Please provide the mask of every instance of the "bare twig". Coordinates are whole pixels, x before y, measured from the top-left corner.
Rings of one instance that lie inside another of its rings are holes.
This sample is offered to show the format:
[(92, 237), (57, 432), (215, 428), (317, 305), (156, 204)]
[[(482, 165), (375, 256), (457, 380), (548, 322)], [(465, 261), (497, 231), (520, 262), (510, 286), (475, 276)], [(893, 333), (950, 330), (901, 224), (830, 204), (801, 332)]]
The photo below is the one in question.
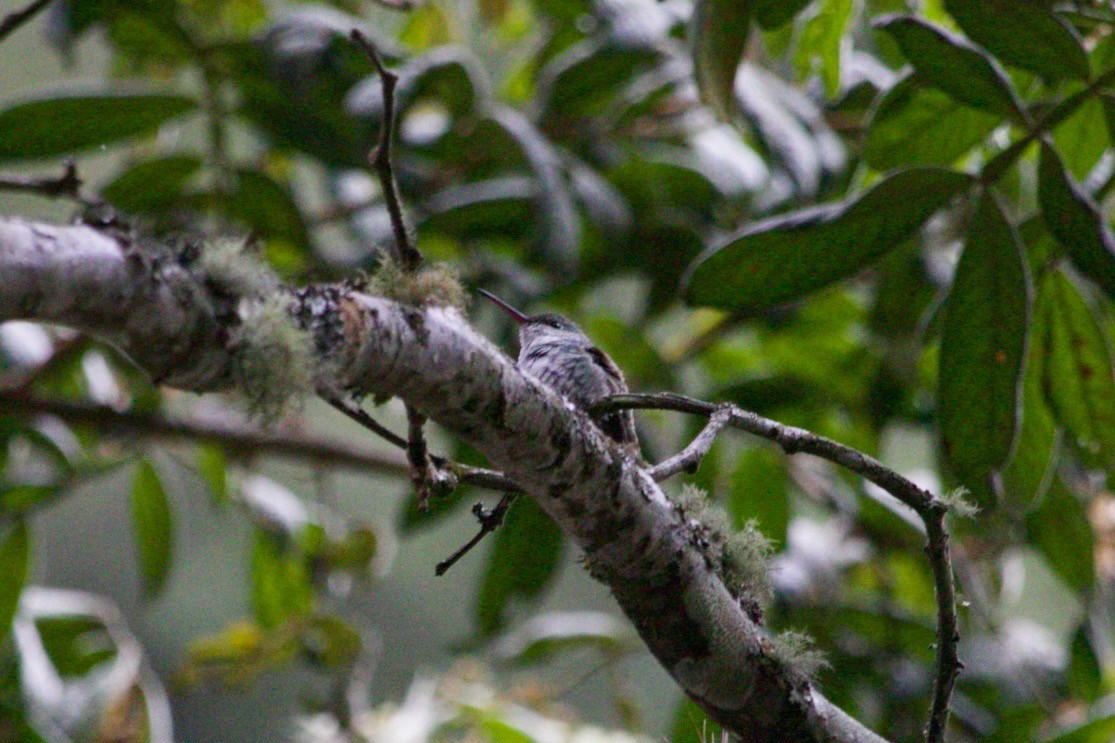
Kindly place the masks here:
[[(521, 486), (500, 472), (457, 462), (432, 454), (429, 459), (437, 469), (450, 473), (463, 483), (478, 487), (511, 493), (524, 492)], [(332, 406), (353, 420), (400, 449), (408, 450), (409, 442), (381, 424), (364, 410), (337, 399), (326, 399)]]
[(419, 508), (423, 511), (427, 511), (429, 506), (431, 470), (427, 444), (422, 430), (426, 419), (411, 406), (406, 406), (406, 410), (408, 422), (408, 439), (406, 451), (411, 470), (411, 480), (415, 487)]
[[(787, 426), (732, 405), (715, 404), (672, 393), (637, 394), (625, 393), (610, 396), (596, 404), (589, 412), (594, 417), (626, 409), (663, 409), (713, 417), (727, 412), (727, 422), (722, 424), (775, 442), (789, 454), (807, 453), (841, 465), (882, 488), (914, 510), (924, 522), (927, 538), (926, 550), (934, 579), (938, 612), (936, 654), (937, 670), (926, 736), (927, 743), (942, 743), (949, 713), (949, 702), (956, 678), (962, 668), (957, 652), (958, 634), (954, 579), (944, 518), (949, 510), (945, 502), (870, 456), (832, 440), (797, 427)], [(693, 450), (713, 425), (709, 425), (682, 454)], [(662, 467), (675, 461), (676, 457), (658, 466)]]
[(55, 416), (73, 425), (90, 427), (108, 434), (125, 433), (160, 439), (182, 439), (211, 443), (234, 453), (249, 455), (264, 453), (317, 464), (323, 461), (355, 469), (375, 469), (401, 473), (408, 472), (408, 465), (402, 457), (349, 447), (342, 444), (309, 437), (286, 434), (275, 435), (244, 426), (168, 417), (163, 415), (123, 411), (89, 403), (42, 397), (17, 391), (0, 391), (0, 408), (4, 413), (28, 417), (45, 414)]
[(409, 0), (372, 0), (382, 6), (392, 10), (403, 11), (411, 11), (415, 6), (415, 4)]
[(52, 199), (64, 198), (88, 207), (101, 205), (98, 200), (86, 198), (79, 192), (83, 183), (78, 175), (76, 165), (73, 160), (67, 160), (62, 175), (55, 177), (29, 177), (12, 175), (0, 178), (0, 189), (5, 190), (32, 193)]
[(36, 0), (22, 10), (9, 13), (0, 23), (0, 42), (31, 19), (50, 4), (51, 0)]
[(732, 410), (730, 405), (722, 405), (711, 414), (709, 422), (704, 428), (683, 451), (673, 457), (650, 468), (649, 473), (655, 481), (662, 481), (684, 470), (695, 468), (706, 455), (719, 434), (730, 422)]
[(438, 577), (443, 575), (459, 560), (481, 542), (486, 535), (501, 527), (506, 514), (518, 493), (509, 492), (504, 494), (498, 503), (489, 511), (485, 511), (481, 503), (475, 504), (472, 510), (480, 524), (480, 529), (476, 535), (449, 557), (438, 564), (435, 569), (435, 573)]
[(395, 239), (395, 249), (393, 257), (405, 270), (414, 271), (422, 265), (422, 257), (411, 241), (405, 222), (400, 194), (394, 170), (393, 147), (396, 127), (395, 89), (399, 79), (396, 73), (386, 68), (378, 50), (371, 40), (357, 29), (351, 31), (351, 38), (371, 59), (380, 76), (383, 95), (383, 120), (379, 142), (371, 158), (371, 163), (379, 178), (390, 217)]

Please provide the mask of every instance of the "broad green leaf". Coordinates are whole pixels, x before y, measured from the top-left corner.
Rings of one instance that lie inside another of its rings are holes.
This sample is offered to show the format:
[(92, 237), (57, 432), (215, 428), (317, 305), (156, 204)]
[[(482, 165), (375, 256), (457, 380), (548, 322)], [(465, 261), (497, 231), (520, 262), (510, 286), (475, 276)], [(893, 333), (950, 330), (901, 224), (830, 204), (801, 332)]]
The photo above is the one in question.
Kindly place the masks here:
[(197, 455), (197, 468), (198, 472), (208, 486), (214, 503), (218, 507), (226, 507), (229, 502), (227, 464), (227, 459), (223, 451), (218, 447), (207, 445), (203, 445), (198, 448)]
[[(1102, 662), (1093, 643), (1091, 629), (1093, 619), (1086, 616), (1076, 630), (1071, 640), (1069, 665), (1066, 671), (1066, 683), (1072, 695), (1080, 699), (1086, 704), (1093, 704), (1105, 695), (1106, 687)], [(1104, 608), (1093, 606), (1090, 611), (1094, 613), (1103, 612)], [(1094, 620), (1102, 623), (1102, 614)]]
[(212, 206), (228, 216), (242, 221), (251, 228), (254, 233), (270, 240), (276, 240), (301, 251), (309, 245), (308, 229), (297, 205), (288, 187), (279, 183), (263, 172), (244, 168), (236, 171), (237, 186), (234, 192), (225, 194), (212, 194)]
[(701, 99), (721, 121), (732, 122), (738, 120), (739, 112), (734, 93), (734, 82), (750, 31), (753, 0), (699, 0), (695, 4), (691, 26), (694, 73)]
[(567, 270), (576, 265), (578, 247), (581, 240), (581, 224), (558, 151), (534, 124), (519, 112), (506, 106), (493, 110), (492, 117), (517, 144), (538, 181), (539, 219), (542, 229), (541, 249), (555, 268)]
[(908, 239), (934, 213), (971, 183), (966, 175), (939, 168), (918, 168), (893, 173), (856, 199), (794, 212), (752, 225), (726, 243), (708, 251), (691, 267), (685, 292), (688, 303), (738, 311), (757, 311), (791, 301), (856, 273)]
[(570, 47), (550, 61), (537, 75), (538, 100), (544, 101), (544, 109), (547, 116), (578, 118), (604, 113), (615, 100), (617, 93), (633, 79), (638, 71), (648, 67), (661, 58), (659, 53), (646, 47), (610, 45), (591, 38)]
[(131, 491), (131, 505), (136, 538), (136, 545), (139, 552), (140, 571), (145, 593), (149, 596), (155, 595), (162, 589), (170, 568), (172, 545), (172, 517), (165, 489), (156, 470), (147, 460), (141, 460), (134, 476)]
[(1049, 2), (1041, 0), (945, 0), (945, 7), (968, 37), (988, 50), (1004, 63), (1029, 71), (1049, 80), (1069, 78), (1087, 81), (1090, 73), (1088, 56), (1076, 32), (1052, 12)]
[(626, 623), (611, 614), (600, 612), (578, 611), (538, 614), (499, 639), (494, 651), (500, 658), (514, 664), (525, 665), (546, 663), (561, 654), (587, 647), (594, 648), (607, 656), (614, 657), (637, 647), (637, 638)]
[[(1075, 178), (1083, 181), (1090, 174), (1102, 156), (1111, 146), (1106, 120), (1104, 105), (1100, 98), (1090, 95), (1067, 119), (1053, 128), (1053, 141), (1061, 158)], [(1070, 90), (1074, 93), (1084, 86), (1076, 85)]]
[(778, 548), (785, 545), (790, 517), (789, 496), (789, 478), (785, 458), (768, 448), (756, 447), (743, 452), (731, 477), (727, 509), (736, 528), (740, 528), (750, 520), (755, 519), (764, 535), (773, 540)]
[(1110, 465), (1115, 457), (1115, 382), (1108, 342), (1091, 308), (1069, 278), (1058, 270), (1047, 275), (1042, 291), (1049, 296), (1040, 300), (1047, 306), (1045, 372), (1046, 393), (1057, 419), (1065, 428), (1070, 440), (1088, 455), (1096, 457), (1101, 466)]
[(59, 495), (63, 489), (61, 485), (54, 484), (50, 485), (17, 485), (0, 488), (0, 510), (9, 511), (24, 511), (38, 506)]
[(754, 16), (761, 27), (766, 30), (770, 30), (780, 27), (791, 20), (808, 5), (814, 0), (753, 0), (754, 8)]
[(136, 214), (161, 212), (180, 206), (186, 198), (185, 189), (187, 183), (198, 171), (202, 164), (200, 158), (189, 155), (173, 155), (139, 162), (126, 170), (102, 190), (101, 194), (104, 199), (123, 211)]
[(670, 735), (669, 743), (706, 743), (719, 740), (722, 733), (722, 727), (713, 720), (695, 703), (689, 697), (684, 697), (679, 701)]
[(928, 84), (940, 89), (959, 102), (994, 113), (1009, 119), (1021, 118), (1021, 105), (1006, 74), (986, 52), (965, 39), (919, 19), (908, 16), (886, 16), (877, 23), (877, 27), (887, 32), (894, 40), (920, 77)]
[(261, 529), (257, 529), (252, 550), (252, 602), (256, 619), (264, 629), (273, 629), (291, 619), (308, 615), (312, 608), (313, 591), (309, 571), (301, 556), (278, 538)]
[(1038, 196), (1043, 217), (1050, 232), (1065, 249), (1076, 267), (1110, 296), (1115, 298), (1115, 236), (1090, 195), (1074, 181), (1055, 149), (1047, 143), (1042, 143), (1039, 170)]
[(836, 96), (840, 89), (842, 53), (846, 43), (845, 35), (854, 7), (854, 0), (822, 0), (819, 11), (806, 25), (802, 33), (802, 40), (799, 47), (798, 68), (802, 75), (808, 74), (811, 61), (819, 56), (821, 77), (825, 85), (826, 94), (831, 98)]
[(152, 133), (165, 123), (194, 109), (196, 105), (192, 99), (180, 96), (146, 94), (106, 93), (101, 95), (75, 95), (45, 99), (15, 105), (0, 113), (0, 160), (19, 161), (67, 155), (115, 143), (140, 135)]
[(985, 192), (973, 217), (945, 310), (940, 351), (938, 400), (941, 438), (945, 457), (963, 484), (970, 488), (982, 507), (990, 504), (989, 476), (1005, 464), (1012, 453), (1017, 433), (1031, 300), (1030, 276), (1020, 241), (993, 192)]
[(986, 138), (1001, 122), (1000, 117), (959, 103), (938, 89), (921, 86), (916, 75), (910, 75), (899, 82), (885, 95), (873, 115), (864, 144), (864, 158), (874, 169), (882, 171), (901, 166), (916, 165), (950, 165)]
[(25, 521), (19, 518), (8, 531), (0, 545), (0, 648), (2, 648), (10, 632), (11, 624), (16, 612), (21, 594), (29, 573), (30, 555), (30, 536)]
[(1026, 522), (1031, 541), (1049, 564), (1055, 574), (1069, 587), (1079, 593), (1089, 592), (1094, 580), (1094, 537), (1085, 506), (1058, 475), (1053, 481), (1041, 506), (1027, 517)]
[(562, 552), (562, 532), (530, 497), (520, 497), (515, 500), (502, 527), (496, 532), (493, 546), (480, 588), (476, 610), (481, 635), (491, 636), (501, 628), (510, 602), (514, 599), (529, 601), (538, 597), (555, 576), (560, 563)]
[(1021, 419), (1017, 443), (1011, 460), (1002, 473), (1004, 506), (1014, 513), (1026, 514), (1040, 503), (1052, 480), (1059, 441), (1057, 426), (1046, 400), (1043, 384), (1045, 369), (1046, 324), (1048, 320), (1048, 293), (1042, 292), (1035, 298), (1023, 386)]
[(1105, 716), (1089, 721), (1072, 730), (1052, 738), (1045, 739), (1042, 743), (1108, 743), (1115, 738), (1115, 714)]
[(489, 716), (481, 722), (480, 726), (483, 730), (486, 741), (490, 743), (535, 743), (535, 738), (514, 727), (502, 720)]

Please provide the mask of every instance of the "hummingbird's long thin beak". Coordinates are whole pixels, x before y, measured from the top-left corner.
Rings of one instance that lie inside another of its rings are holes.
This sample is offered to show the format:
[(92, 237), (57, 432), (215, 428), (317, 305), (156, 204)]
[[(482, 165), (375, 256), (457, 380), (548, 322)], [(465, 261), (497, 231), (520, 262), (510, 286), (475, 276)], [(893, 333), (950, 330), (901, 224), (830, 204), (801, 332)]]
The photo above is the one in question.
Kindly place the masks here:
[(521, 324), (528, 322), (529, 318), (523, 313), (495, 295), (481, 288), (475, 290), (490, 300), (502, 309), (517, 322)]

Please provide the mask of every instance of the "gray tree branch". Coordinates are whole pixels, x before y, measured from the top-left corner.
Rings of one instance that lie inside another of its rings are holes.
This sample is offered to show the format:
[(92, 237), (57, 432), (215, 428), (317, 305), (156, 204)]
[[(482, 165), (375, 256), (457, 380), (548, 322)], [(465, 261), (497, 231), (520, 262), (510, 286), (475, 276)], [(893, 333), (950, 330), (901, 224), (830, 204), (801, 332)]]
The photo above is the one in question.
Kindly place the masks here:
[[(519, 372), (512, 361), (450, 308), (412, 308), (338, 284), (291, 289), (291, 314), (311, 335), (327, 387), (398, 398), (480, 451), (539, 504), (585, 553), (585, 565), (609, 588), (654, 655), (686, 693), (729, 730), (746, 742), (824, 741), (832, 743), (879, 743), (883, 740), (833, 705), (804, 677), (772, 656), (769, 636), (746, 612), (753, 598), (728, 587), (707, 552), (708, 544), (640, 464), (602, 435), (586, 414), (571, 408), (540, 382)], [(220, 390), (234, 385), (235, 348), (228, 343), (228, 307), (173, 253), (130, 244), (126, 237), (102, 233), (88, 227), (59, 227), (0, 219), (0, 320), (23, 319), (60, 323), (93, 332), (116, 344), (159, 382), (194, 391)]]

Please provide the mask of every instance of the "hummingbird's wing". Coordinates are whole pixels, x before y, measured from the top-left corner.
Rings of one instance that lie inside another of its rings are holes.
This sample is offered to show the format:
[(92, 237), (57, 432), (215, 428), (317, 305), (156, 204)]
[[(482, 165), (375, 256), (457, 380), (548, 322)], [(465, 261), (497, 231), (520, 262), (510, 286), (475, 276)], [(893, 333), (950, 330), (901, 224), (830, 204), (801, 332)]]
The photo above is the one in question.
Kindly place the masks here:
[[(633, 414), (631, 410), (624, 410), (601, 417), (598, 423), (602, 431), (616, 442), (630, 446), (638, 454), (639, 446)], [(604, 352), (595, 346), (591, 346), (586, 350), (597, 366), (603, 370), (611, 383), (609, 393), (614, 394), (628, 391), (623, 373), (610, 357)]]

